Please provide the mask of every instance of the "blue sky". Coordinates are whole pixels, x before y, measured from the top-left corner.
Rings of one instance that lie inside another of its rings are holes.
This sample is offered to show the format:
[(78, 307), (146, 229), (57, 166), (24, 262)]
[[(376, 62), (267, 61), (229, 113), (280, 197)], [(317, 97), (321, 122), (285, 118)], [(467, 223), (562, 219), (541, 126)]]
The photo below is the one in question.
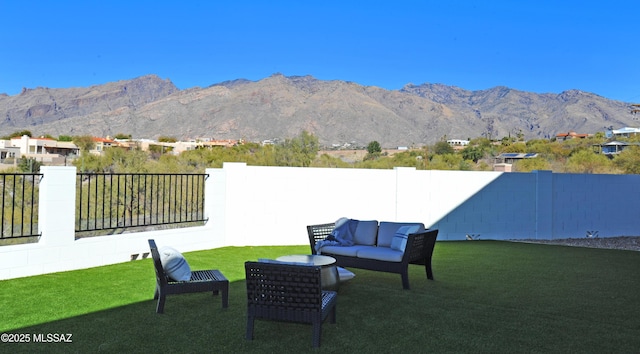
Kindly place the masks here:
[(640, 31), (640, 1), (523, 0), (519, 1), (464, 0), (324, 1), (216, 1), (118, 1), (30, 1), (0, 0), (0, 93), (17, 94), (24, 88), (46, 87), (57, 88), (83, 87), (153, 74), (170, 80), (181, 89), (212, 84), (240, 78), (259, 80), (276, 73), (287, 75), (311, 75), (322, 80), (342, 80), (394, 90), (408, 84), (439, 83), (475, 91), (500, 86), (540, 93), (559, 93), (565, 90), (578, 89), (625, 102), (640, 103), (640, 47), (637, 42)]

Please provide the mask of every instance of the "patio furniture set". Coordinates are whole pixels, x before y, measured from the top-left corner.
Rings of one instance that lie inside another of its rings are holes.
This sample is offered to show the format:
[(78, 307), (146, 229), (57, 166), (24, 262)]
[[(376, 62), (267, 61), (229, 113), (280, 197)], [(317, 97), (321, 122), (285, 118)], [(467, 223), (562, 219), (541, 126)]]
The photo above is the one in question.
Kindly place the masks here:
[[(403, 289), (409, 289), (408, 274), (408, 264), (419, 264), (425, 266), (428, 279), (433, 280), (431, 258), (438, 230), (425, 230), (423, 225), (418, 223), (395, 223), (371, 221), (355, 221), (351, 226), (352, 245), (339, 246), (331, 235), (338, 235), (339, 222), (307, 226), (312, 255), (292, 255), (280, 257), (274, 260), (245, 261), (247, 301), (247, 314), (246, 339), (252, 340), (255, 319), (308, 323), (312, 325), (312, 347), (320, 347), (322, 323), (328, 318), (331, 324), (336, 322), (337, 291), (340, 283), (338, 267), (351, 267), (401, 274)], [(219, 270), (191, 270), (182, 255), (174, 249), (166, 246), (158, 249), (154, 240), (149, 240), (156, 276), (156, 285), (154, 297), (157, 301), (156, 312), (163, 313), (166, 295), (210, 291), (214, 295), (221, 294), (223, 308), (228, 308), (229, 282)], [(320, 245), (328, 240), (329, 245)], [(402, 242), (395, 239), (402, 238)]]

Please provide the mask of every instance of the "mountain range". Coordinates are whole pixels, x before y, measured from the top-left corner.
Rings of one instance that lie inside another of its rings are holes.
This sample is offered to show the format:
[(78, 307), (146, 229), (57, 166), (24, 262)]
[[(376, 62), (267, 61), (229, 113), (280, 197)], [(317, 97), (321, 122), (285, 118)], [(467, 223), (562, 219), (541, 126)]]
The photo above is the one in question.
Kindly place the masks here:
[(44, 88), (24, 89), (17, 95), (0, 94), (0, 135), (4, 136), (20, 130), (29, 130), (35, 135), (90, 135), (103, 137), (129, 133), (134, 138), (157, 139), (160, 135), (184, 140), (201, 138), (224, 139), (243, 139), (256, 142), (297, 137), (304, 129), (317, 136), (321, 144), (327, 146), (365, 146), (374, 139), (386, 148), (432, 144), (441, 139), (465, 139), (484, 136), (496, 139), (523, 133), (525, 139), (550, 138), (561, 132), (595, 133), (609, 127), (637, 126), (638, 122), (630, 110), (630, 104), (579, 90), (570, 90), (559, 93), (533, 93), (502, 87), (473, 91), (442, 84), (407, 85), (398, 91), (337, 80), (319, 80), (311, 76), (287, 76), (276, 74), (257, 81), (241, 79), (217, 83), (205, 88), (196, 87), (180, 90), (170, 80), (151, 75), (82, 88)]

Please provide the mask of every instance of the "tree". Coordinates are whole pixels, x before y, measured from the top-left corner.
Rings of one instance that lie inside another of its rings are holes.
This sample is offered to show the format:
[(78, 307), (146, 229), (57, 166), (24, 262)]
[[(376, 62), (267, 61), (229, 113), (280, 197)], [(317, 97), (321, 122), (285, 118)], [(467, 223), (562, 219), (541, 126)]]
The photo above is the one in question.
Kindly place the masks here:
[(423, 160), (424, 160), (423, 156), (421, 155), (422, 151), (418, 150), (409, 150), (401, 152), (392, 155), (390, 158), (394, 168), (395, 166), (410, 167), (415, 167), (418, 169), (424, 169), (424, 164)]
[(620, 169), (627, 174), (640, 174), (640, 147), (636, 146), (629, 146), (623, 150), (620, 154), (615, 157), (613, 161), (614, 165)]
[(340, 168), (346, 168), (350, 167), (350, 163), (346, 162), (339, 158), (330, 156), (327, 153), (323, 154), (314, 162), (313, 166), (316, 167)]
[(286, 139), (284, 143), (276, 146), (276, 164), (282, 166), (291, 166), (308, 167), (315, 158), (319, 149), (319, 145), (318, 138), (304, 130), (298, 137), (291, 139)]
[(140, 150), (126, 150), (118, 148), (106, 148), (102, 159), (106, 162), (102, 165), (107, 166), (110, 162), (110, 171), (116, 173), (143, 173), (150, 172), (147, 166), (149, 159), (148, 153)]
[(566, 168), (567, 172), (578, 173), (608, 173), (612, 166), (612, 161), (602, 154), (597, 154), (589, 150), (583, 149), (572, 154), (567, 161)]
[(177, 142), (177, 139), (173, 137), (165, 136), (161, 136), (159, 137), (158, 138), (158, 142), (164, 142), (173, 143)]
[(72, 164), (78, 168), (81, 173), (93, 173), (110, 172), (107, 165), (105, 166), (106, 161), (102, 157), (86, 153), (81, 155), (80, 158), (72, 160)]
[(434, 153), (438, 155), (452, 154), (455, 152), (453, 148), (445, 141), (439, 141), (435, 144), (434, 149)]
[(484, 157), (484, 150), (482, 147), (478, 146), (466, 146), (461, 152), (463, 159), (468, 160), (470, 160), (476, 163), (481, 159)]
[(429, 163), (428, 169), (447, 170), (470, 170), (472, 169), (469, 161), (465, 161), (460, 154), (446, 154), (440, 155), (438, 154), (433, 157)]
[(526, 152), (530, 153), (547, 154), (552, 154), (552, 144), (549, 140), (543, 139), (534, 139), (526, 142)]
[(367, 154), (364, 158), (365, 161), (370, 160), (374, 160), (380, 157), (382, 150), (379, 143), (376, 141), (372, 141), (368, 144), (367, 149), (368, 153)]
[(21, 157), (18, 161), (18, 166), (17, 166), (19, 171), (27, 173), (38, 173), (42, 164), (34, 159), (35, 158), (31, 158)]
[(64, 135), (60, 135), (57, 140), (57, 141), (66, 142), (71, 142), (73, 141), (73, 137), (72, 136)]
[(483, 148), (488, 148), (492, 145), (491, 140), (488, 139), (484, 137), (480, 137), (473, 139), (469, 139), (469, 145), (474, 146), (479, 146)]
[(85, 172), (87, 165), (87, 159), (91, 160), (91, 156), (86, 156), (91, 154), (87, 153), (96, 146), (92, 136), (86, 135), (84, 136), (77, 136), (72, 139), (74, 143), (80, 150), (80, 158), (78, 162), (78, 160), (74, 161), (74, 164), (80, 164), (80, 172)]
[(132, 135), (130, 134), (119, 133), (114, 136), (114, 139), (124, 140), (128, 140), (132, 138)]
[(368, 144), (367, 149), (368, 153), (371, 154), (378, 154), (382, 152), (381, 146), (380, 146), (379, 142), (376, 141), (372, 141)]
[(520, 160), (515, 163), (514, 170), (518, 172), (530, 172), (536, 170), (550, 170), (551, 168), (549, 162), (542, 158), (538, 157), (534, 158), (529, 158)]
[(84, 136), (75, 136), (73, 139), (74, 144), (79, 148), (81, 152), (87, 152), (91, 150), (95, 147), (95, 143), (92, 136), (86, 135)]
[(503, 143), (501, 150), (504, 153), (525, 153), (527, 152), (527, 148), (525, 144), (521, 143), (512, 143), (505, 145)]
[(17, 131), (13, 133), (12, 133), (4, 138), (6, 140), (17, 137), (21, 137), (25, 135), (29, 137), (32, 137), (32, 135), (31, 131), (27, 130), (23, 130), (21, 131)]

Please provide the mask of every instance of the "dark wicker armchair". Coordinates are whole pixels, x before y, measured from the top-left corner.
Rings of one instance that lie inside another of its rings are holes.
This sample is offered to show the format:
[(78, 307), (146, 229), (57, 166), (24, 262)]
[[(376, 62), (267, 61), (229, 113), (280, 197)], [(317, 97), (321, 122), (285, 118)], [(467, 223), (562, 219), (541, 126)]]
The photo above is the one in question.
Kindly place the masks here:
[(197, 270), (191, 272), (191, 279), (187, 281), (175, 281), (166, 275), (161, 262), (159, 252), (154, 240), (148, 240), (154, 264), (157, 282), (155, 291), (154, 298), (158, 300), (156, 310), (157, 313), (163, 313), (166, 296), (172, 294), (178, 294), (211, 291), (214, 296), (221, 292), (222, 294), (222, 308), (228, 308), (228, 300), (229, 282), (219, 270)]
[(253, 340), (254, 319), (260, 319), (306, 323), (312, 324), (312, 347), (320, 347), (322, 324), (328, 315), (331, 323), (336, 323), (336, 313), (337, 293), (333, 291), (323, 291), (321, 281), (321, 266), (316, 266), (281, 264), (262, 262), (246, 262), (245, 265), (248, 306), (247, 315), (246, 339)]

